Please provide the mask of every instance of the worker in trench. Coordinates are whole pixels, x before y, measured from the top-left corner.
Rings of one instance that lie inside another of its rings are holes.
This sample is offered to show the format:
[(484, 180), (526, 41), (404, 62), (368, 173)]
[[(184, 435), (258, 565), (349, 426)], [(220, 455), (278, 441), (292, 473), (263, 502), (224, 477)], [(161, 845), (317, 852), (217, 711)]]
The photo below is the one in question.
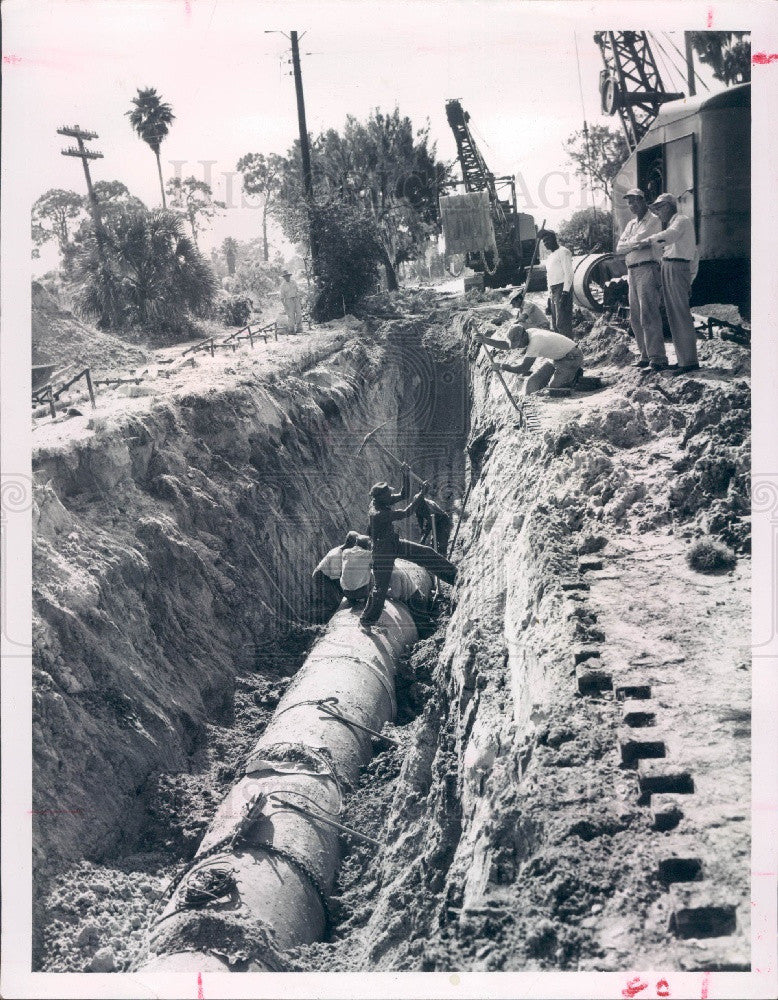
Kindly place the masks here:
[(551, 295), (551, 311), (553, 330), (558, 333), (567, 337), (572, 337), (572, 302), (573, 268), (571, 251), (566, 247), (559, 244), (555, 232), (548, 230), (540, 232), (540, 237), (549, 254), (545, 261), (548, 287)]
[(421, 544), (426, 544), (430, 539), (434, 540), (436, 549), (442, 556), (447, 556), (449, 542), (452, 526), (452, 520), (450, 516), (439, 504), (424, 495), (417, 505), (415, 513), (421, 534), (420, 539)]
[(405, 508), (393, 509), (396, 504), (408, 498), (410, 494), (410, 468), (404, 463), (402, 467), (403, 480), (401, 492), (395, 493), (386, 482), (376, 483), (370, 490), (369, 527), (372, 550), (373, 587), (366, 606), (360, 618), (360, 624), (364, 630), (370, 631), (380, 618), (388, 592), (395, 560), (401, 558), (411, 561), (447, 583), (453, 584), (456, 578), (456, 567), (431, 547), (400, 538), (394, 528), (394, 522), (408, 518), (424, 498), (426, 483)]
[[(372, 558), (372, 544), (369, 536), (349, 530), (344, 543), (331, 549), (323, 558), (313, 572), (313, 583), (317, 603), (322, 609), (324, 616), (328, 617), (337, 607), (344, 596), (352, 607), (368, 600), (370, 591)], [(389, 592), (393, 599), (402, 601), (417, 609), (426, 603), (411, 577), (395, 565), (392, 571)]]
[(511, 305), (517, 309), (516, 322), (528, 328), (550, 329), (551, 325), (545, 312), (538, 306), (534, 303), (526, 299), (526, 292), (523, 285), (511, 301)]
[[(523, 376), (530, 376), (524, 386), (524, 395), (529, 395), (547, 386), (554, 389), (572, 388), (583, 373), (583, 353), (573, 340), (557, 332), (540, 329), (526, 328), (520, 324), (515, 324), (508, 331), (507, 342), (477, 334), (474, 339), (499, 350), (508, 351), (512, 350), (523, 351), (524, 358), (520, 364), (506, 363), (499, 365), (500, 369)], [(538, 371), (530, 375), (537, 358), (547, 359)]]

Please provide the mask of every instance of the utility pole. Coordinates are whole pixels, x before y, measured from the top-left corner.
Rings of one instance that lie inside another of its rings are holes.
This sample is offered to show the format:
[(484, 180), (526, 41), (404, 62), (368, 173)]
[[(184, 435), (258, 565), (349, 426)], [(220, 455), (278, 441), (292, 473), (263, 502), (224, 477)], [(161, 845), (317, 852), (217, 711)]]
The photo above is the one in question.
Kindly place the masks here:
[(83, 130), (77, 125), (73, 127), (62, 127), (57, 129), (58, 134), (76, 139), (78, 146), (69, 148), (61, 151), (62, 155), (74, 157), (81, 159), (86, 181), (91, 212), (95, 228), (95, 234), (99, 255), (103, 257), (103, 249), (104, 231), (97, 197), (92, 182), (89, 167), (89, 161), (104, 157), (101, 152), (85, 148), (85, 141), (90, 141), (100, 137), (96, 133)]
[(299, 51), (298, 32), (291, 31), (290, 36), (297, 105), (301, 153), (304, 192), (307, 200), (312, 201), (313, 192), (309, 140), (307, 129)]
[(297, 31), (291, 31), (290, 35), (293, 67), (297, 105), (304, 195), (309, 209), (311, 256), (311, 267), (315, 283), (318, 272), (318, 252), (315, 228), (312, 215), (313, 203), (313, 189), (309, 139), (307, 128), (299, 50), (299, 41)]
[(696, 95), (696, 86), (694, 64), (694, 57), (692, 41), (692, 33), (688, 31), (684, 33), (686, 54), (687, 74), (689, 93), (690, 97)]

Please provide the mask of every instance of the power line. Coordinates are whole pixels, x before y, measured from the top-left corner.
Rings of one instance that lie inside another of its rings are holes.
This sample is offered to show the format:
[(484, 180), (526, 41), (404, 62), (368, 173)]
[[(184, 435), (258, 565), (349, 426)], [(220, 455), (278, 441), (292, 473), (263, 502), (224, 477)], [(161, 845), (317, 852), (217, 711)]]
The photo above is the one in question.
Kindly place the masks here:
[[(678, 69), (670, 56), (665, 49), (660, 40), (654, 33), (650, 33), (654, 41), (666, 58), (678, 76), (681, 82), (680, 91), (685, 92), (688, 88), (688, 83), (684, 72)], [(676, 86), (674, 82), (672, 86)]]
[(591, 150), (590, 146), (588, 125), (586, 115), (579, 54), (577, 39), (577, 33), (574, 29), (574, 39), (580, 96), (582, 109), (583, 123), (583, 130), (585, 141), (587, 157), (590, 191), (592, 199), (592, 207), (594, 219), (596, 220), (597, 210), (596, 210)]
[[(666, 39), (673, 47), (680, 57), (685, 61), (685, 56), (681, 51), (667, 32), (662, 32)], [(693, 72), (698, 82), (708, 91), (710, 89), (707, 84), (694, 67)]]

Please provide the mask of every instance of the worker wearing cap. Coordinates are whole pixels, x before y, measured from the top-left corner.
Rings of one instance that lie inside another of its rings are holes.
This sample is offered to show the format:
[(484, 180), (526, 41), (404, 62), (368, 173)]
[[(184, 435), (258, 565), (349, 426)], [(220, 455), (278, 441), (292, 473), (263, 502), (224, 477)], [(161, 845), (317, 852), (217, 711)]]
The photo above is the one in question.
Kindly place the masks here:
[(696, 333), (689, 305), (691, 285), (697, 272), (698, 256), (692, 220), (678, 212), (677, 199), (669, 193), (663, 193), (649, 206), (659, 221), (662, 228), (647, 239), (652, 247), (664, 248), (661, 263), (661, 279), (665, 307), (677, 358), (676, 373), (683, 373), (699, 369), (696, 345)]
[(662, 292), (658, 252), (646, 241), (661, 230), (661, 223), (654, 213), (649, 211), (644, 194), (639, 188), (631, 188), (624, 196), (633, 218), (628, 222), (616, 246), (616, 252), (624, 254), (628, 270), (630, 322), (641, 357), (635, 363), (634, 367), (661, 370), (668, 367), (664, 341), (660, 305)]
[(279, 288), (279, 295), (287, 315), (290, 332), (296, 333), (302, 330), (302, 320), (301, 295), (296, 283), (292, 280), (290, 271), (286, 270), (282, 274), (283, 280)]
[(536, 304), (526, 299), (523, 287), (511, 301), (511, 304), (519, 311), (515, 321), (526, 327), (550, 329), (550, 323), (544, 311)]
[(525, 394), (529, 395), (547, 386), (551, 388), (572, 388), (577, 380), (583, 373), (583, 354), (575, 342), (562, 334), (542, 329), (527, 329), (518, 323), (509, 329), (506, 342), (476, 334), (476, 339), (499, 350), (524, 350), (524, 357), (520, 365), (504, 364), (498, 366), (503, 370), (524, 376), (529, 375), (537, 358), (546, 358), (548, 362), (529, 378), (525, 387)]
[(567, 337), (572, 337), (572, 294), (573, 278), (572, 255), (568, 248), (559, 245), (556, 235), (553, 231), (546, 230), (541, 233), (541, 239), (546, 249), (551, 251), (545, 261), (548, 287), (551, 294), (551, 312), (554, 331)]

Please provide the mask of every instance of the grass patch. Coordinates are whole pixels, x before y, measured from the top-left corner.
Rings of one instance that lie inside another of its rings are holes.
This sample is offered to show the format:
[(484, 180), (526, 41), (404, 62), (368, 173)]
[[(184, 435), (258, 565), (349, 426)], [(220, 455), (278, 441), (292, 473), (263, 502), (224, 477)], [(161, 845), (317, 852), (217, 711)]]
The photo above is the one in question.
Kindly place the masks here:
[(708, 537), (699, 539), (690, 546), (686, 554), (686, 559), (689, 566), (696, 571), (704, 573), (710, 573), (734, 569), (736, 561), (735, 553), (726, 545)]

